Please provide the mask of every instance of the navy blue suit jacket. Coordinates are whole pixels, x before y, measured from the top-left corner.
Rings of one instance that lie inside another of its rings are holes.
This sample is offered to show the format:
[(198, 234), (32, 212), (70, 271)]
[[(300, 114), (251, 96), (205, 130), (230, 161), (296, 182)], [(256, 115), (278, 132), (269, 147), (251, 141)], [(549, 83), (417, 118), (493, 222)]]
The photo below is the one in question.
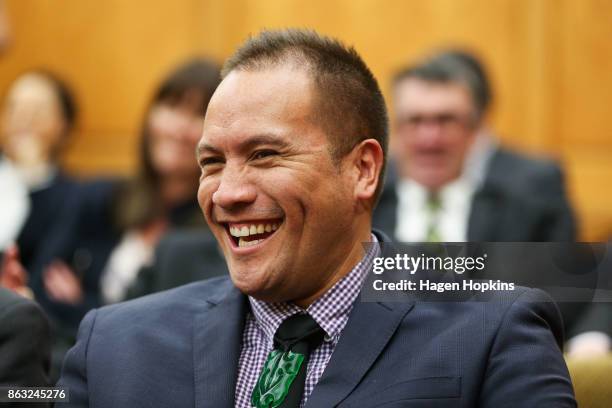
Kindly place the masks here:
[[(559, 347), (562, 336), (562, 322), (555, 304), (542, 291), (518, 287), (515, 291), (489, 294), (485, 295), (474, 294), (470, 302), (424, 302), (413, 296), (402, 302), (357, 302), (335, 350), (319, 382), (308, 399), (307, 407), (321, 408), (378, 407), (574, 407), (575, 403), (569, 375)], [(248, 309), (248, 299), (236, 289), (228, 277), (219, 277), (91, 311), (82, 322), (76, 344), (67, 355), (59, 385), (70, 389), (71, 406), (112, 407), (233, 407), (244, 322)]]

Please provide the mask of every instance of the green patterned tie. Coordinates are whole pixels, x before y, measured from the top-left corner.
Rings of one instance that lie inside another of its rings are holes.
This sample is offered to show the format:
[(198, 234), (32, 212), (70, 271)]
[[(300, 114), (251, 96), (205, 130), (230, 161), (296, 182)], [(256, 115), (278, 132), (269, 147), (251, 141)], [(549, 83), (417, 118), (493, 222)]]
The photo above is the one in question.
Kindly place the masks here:
[(442, 239), (441, 235), (439, 231), (439, 216), (442, 205), (441, 200), (438, 194), (434, 192), (429, 192), (428, 194), (426, 206), (428, 218), (428, 225), (426, 235), (426, 242), (440, 242)]
[(323, 340), (325, 333), (312, 317), (306, 314), (299, 314), (290, 317), (283, 321), (276, 332), (274, 338), (274, 348), (268, 356), (252, 394), (251, 401), (252, 405), (257, 408), (299, 408), (305, 384), (307, 366), (311, 351), (317, 348)]

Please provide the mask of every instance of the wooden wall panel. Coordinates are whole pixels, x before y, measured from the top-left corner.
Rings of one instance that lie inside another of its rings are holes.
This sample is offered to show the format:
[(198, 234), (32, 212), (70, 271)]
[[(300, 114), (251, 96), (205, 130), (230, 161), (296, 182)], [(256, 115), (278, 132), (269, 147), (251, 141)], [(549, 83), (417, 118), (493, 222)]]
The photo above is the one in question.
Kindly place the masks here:
[(556, 39), (559, 45), (560, 55), (557, 65), (562, 77), (558, 87), (559, 99), (550, 102), (556, 107), (557, 128), (555, 137), (550, 144), (561, 146), (562, 156), (567, 164), (570, 172), (570, 187), (575, 199), (576, 207), (583, 221), (584, 237), (588, 239), (600, 239), (612, 236), (612, 19), (612, 1), (606, 0), (572, 1), (566, 0), (563, 5), (561, 17), (562, 29)]
[(135, 1), (109, 0), (98, 2), (75, 0), (19, 0), (6, 2), (12, 23), (15, 41), (1, 60), (0, 90), (4, 91), (8, 83), (20, 72), (30, 68), (45, 67), (67, 79), (76, 91), (80, 110), (79, 130), (66, 157), (68, 166), (80, 173), (115, 172), (125, 173), (133, 169), (136, 136), (145, 107), (155, 85), (168, 69), (190, 55), (203, 52), (206, 48), (201, 2), (191, 0), (157, 1), (139, 0)]
[[(547, 151), (547, 131), (543, 101), (547, 76), (541, 65), (546, 58), (547, 40), (542, 34), (542, 22), (549, 2), (525, 0), (499, 0), (495, 1), (467, 0), (462, 1), (448, 0), (419, 1), (389, 0), (383, 2), (342, 0), (330, 1), (277, 0), (263, 1), (243, 1), (243, 24), (234, 29), (240, 33), (239, 39), (264, 27), (307, 26), (337, 37), (355, 45), (365, 58), (387, 91), (390, 76), (397, 67), (433, 49), (448, 45), (464, 46), (477, 52), (489, 64), (498, 100), (491, 119), (504, 141), (524, 149), (539, 151)], [(234, 49), (235, 43), (227, 49)]]
[(306, 26), (340, 38), (356, 47), (372, 67), (387, 95), (390, 76), (398, 66), (436, 48), (447, 45), (461, 45), (476, 51), (488, 65), (495, 90), (496, 102), (489, 121), (504, 143), (529, 152), (556, 156), (567, 166), (570, 192), (583, 222), (584, 239), (602, 239), (612, 232), (612, 192), (605, 188), (612, 175), (612, 123), (608, 114), (612, 98), (612, 0), (182, 0), (148, 0), (87, 2), (79, 0), (6, 0), (15, 33), (14, 45), (0, 60), (0, 93), (17, 73), (28, 67), (48, 66), (69, 79), (77, 89), (82, 109), (81, 126), (65, 161), (78, 175), (103, 172), (126, 173), (134, 168), (134, 149), (138, 127), (153, 86), (170, 67), (189, 55), (198, 53), (225, 59), (248, 35), (266, 27)]

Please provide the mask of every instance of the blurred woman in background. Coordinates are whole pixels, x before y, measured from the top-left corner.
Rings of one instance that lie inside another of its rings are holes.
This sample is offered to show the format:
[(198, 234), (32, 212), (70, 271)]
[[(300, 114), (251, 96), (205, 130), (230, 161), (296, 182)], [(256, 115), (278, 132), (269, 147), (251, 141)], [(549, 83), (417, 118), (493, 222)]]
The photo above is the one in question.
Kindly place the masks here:
[(27, 189), (30, 203), (28, 216), (18, 235), (17, 241), (22, 262), (26, 269), (30, 268), (34, 259), (40, 248), (48, 239), (54, 223), (58, 221), (69, 198), (77, 194), (77, 182), (63, 172), (59, 164), (59, 156), (66, 144), (75, 125), (76, 115), (76, 106), (72, 93), (66, 84), (51, 73), (40, 71), (29, 71), (16, 78), (9, 88), (3, 105), (0, 131), (3, 149), (3, 153), (15, 169), (20, 181)]
[(86, 183), (81, 187), (78, 203), (68, 210), (70, 221), (62, 226), (36, 262), (35, 269), (40, 271), (41, 280), (33, 284), (33, 289), (54, 322), (60, 340), (55, 351), (55, 368), (59, 367), (63, 354), (72, 344), (79, 322), (87, 311), (102, 304), (124, 300), (128, 288), (136, 278), (139, 270), (153, 261), (154, 248), (162, 236), (172, 227), (203, 227), (205, 223), (196, 199), (200, 169), (195, 159), (195, 149), (202, 132), (204, 114), (209, 100), (221, 79), (217, 64), (204, 60), (192, 60), (172, 72), (157, 89), (145, 114), (140, 137), (140, 166), (136, 176), (129, 180), (99, 180)]
[(114, 214), (120, 228), (125, 232), (120, 243), (113, 251), (102, 277), (102, 294), (105, 304), (124, 300), (127, 289), (136, 277), (139, 270), (152, 261), (154, 247), (168, 227), (203, 227), (205, 223), (196, 198), (200, 169), (194, 157), (196, 145), (201, 136), (205, 109), (220, 79), (219, 69), (216, 65), (203, 61), (193, 61), (181, 67), (166, 79), (155, 94), (142, 128), (141, 137), (141, 169), (138, 177), (122, 186), (114, 206)]

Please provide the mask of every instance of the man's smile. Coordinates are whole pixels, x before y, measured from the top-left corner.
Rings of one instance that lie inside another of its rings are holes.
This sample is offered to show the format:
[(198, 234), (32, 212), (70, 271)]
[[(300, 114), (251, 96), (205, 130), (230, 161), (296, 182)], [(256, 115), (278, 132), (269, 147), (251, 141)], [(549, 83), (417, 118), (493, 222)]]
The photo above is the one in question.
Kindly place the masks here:
[(233, 248), (237, 248), (250, 247), (262, 243), (272, 236), (276, 232), (283, 222), (283, 219), (277, 219), (261, 220), (238, 222), (232, 222), (224, 223), (225, 228), (230, 238)]

